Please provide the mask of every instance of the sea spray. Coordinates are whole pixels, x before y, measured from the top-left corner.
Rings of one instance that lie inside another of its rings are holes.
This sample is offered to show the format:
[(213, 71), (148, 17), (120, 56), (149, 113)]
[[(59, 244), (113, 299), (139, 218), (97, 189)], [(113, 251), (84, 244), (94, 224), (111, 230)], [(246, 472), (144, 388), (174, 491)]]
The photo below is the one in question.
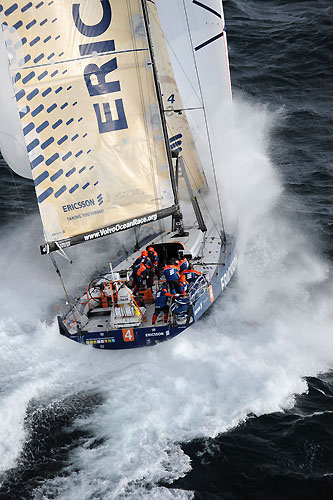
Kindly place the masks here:
[(275, 119), (267, 111), (243, 102), (235, 102), (235, 114), (242, 117), (240, 133), (234, 132), (232, 145), (237, 147), (237, 156), (226, 155), (221, 177), (227, 178), (225, 191), (239, 214), (239, 266), (237, 276), (212, 312), (189, 332), (177, 340), (147, 351), (114, 356), (111, 361), (124, 367), (120, 372), (114, 371), (109, 388), (105, 388), (105, 403), (90, 417), (84, 420), (82, 425), (103, 441), (103, 445), (92, 450), (88, 446), (77, 449), (72, 458), (81, 472), (71, 475), (71, 499), (87, 490), (85, 498), (97, 492), (110, 499), (123, 495), (133, 499), (140, 488), (149, 485), (151, 498), (163, 498), (164, 493), (158, 485), (161, 480), (167, 482), (187, 471), (189, 464), (176, 443), (199, 437), (214, 436), (236, 425), (250, 413), (259, 415), (292, 406), (294, 394), (307, 390), (303, 377), (328, 368), (332, 364), (330, 329), (332, 318), (329, 301), (325, 294), (321, 294), (320, 308), (316, 299), (318, 285), (329, 293), (326, 264), (313, 253), (305, 235), (290, 224), (281, 209), (283, 198), (281, 183), (267, 156), (266, 140)]
[[(91, 437), (82, 440), (70, 454), (62, 472), (36, 489), (36, 499), (56, 494), (61, 499), (88, 499), (95, 496), (105, 499), (128, 498), (170, 498), (170, 492), (158, 484), (162, 481), (168, 484), (190, 470), (190, 463), (179, 443), (198, 437), (214, 436), (236, 425), (251, 413), (259, 415), (289, 406), (293, 403), (293, 394), (307, 389), (303, 376), (327, 369), (332, 363), (332, 342), (329, 329), (332, 320), (326, 266), (313, 252), (306, 236), (289, 222), (281, 208), (283, 196), (281, 183), (267, 156), (267, 135), (274, 118), (267, 111), (244, 102), (234, 101), (234, 117), (242, 117), (240, 131), (233, 132), (232, 145), (221, 168), (225, 195), (229, 197), (229, 206), (237, 209), (239, 220), (239, 271), (209, 315), (176, 340), (153, 348), (130, 352), (104, 353), (71, 343), (57, 335), (56, 326), (43, 326), (45, 335), (41, 343), (38, 331), (23, 333), (17, 352), (17, 364), (25, 371), (32, 363), (36, 368), (36, 375), (28, 374), (26, 378), (28, 397), (24, 397), (20, 413), (15, 421), (20, 429), (32, 382), (36, 398), (48, 395), (50, 399), (84, 390), (93, 390), (102, 395), (102, 402), (95, 410), (72, 423), (75, 428), (87, 431)], [(19, 442), (7, 441), (7, 450), (13, 445), (14, 452), (7, 460), (7, 466), (18, 453), (24, 438), (22, 433)], [(89, 251), (83, 250), (80, 260), (84, 268), (90, 264)], [(173, 498), (190, 498), (192, 494), (174, 491)], [(41, 349), (36, 356), (34, 349), (26, 356), (26, 343)], [(9, 399), (15, 391), (16, 384), (8, 381)], [(10, 340), (4, 334), (3, 339), (11, 347)], [(40, 378), (45, 381), (39, 391)], [(37, 257), (32, 265), (38, 268)], [(237, 154), (232, 155), (235, 145)]]

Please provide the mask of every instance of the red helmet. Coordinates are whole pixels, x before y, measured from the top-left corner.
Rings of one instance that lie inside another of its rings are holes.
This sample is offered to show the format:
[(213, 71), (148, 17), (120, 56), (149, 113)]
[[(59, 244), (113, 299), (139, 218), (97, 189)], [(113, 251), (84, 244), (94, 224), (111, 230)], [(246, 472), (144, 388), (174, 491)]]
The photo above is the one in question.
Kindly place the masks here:
[(144, 257), (148, 256), (148, 252), (144, 250), (141, 252), (141, 256)]
[(153, 247), (149, 247), (148, 250), (149, 251), (154, 251), (154, 248)]

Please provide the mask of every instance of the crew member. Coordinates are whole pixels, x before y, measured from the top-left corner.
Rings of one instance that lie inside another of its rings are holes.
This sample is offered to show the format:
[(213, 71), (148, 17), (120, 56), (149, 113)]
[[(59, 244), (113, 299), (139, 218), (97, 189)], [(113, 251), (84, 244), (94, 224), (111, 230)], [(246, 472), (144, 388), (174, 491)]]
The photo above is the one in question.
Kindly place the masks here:
[(148, 256), (152, 263), (154, 267), (156, 267), (158, 266), (159, 258), (157, 253), (153, 247), (148, 247)]
[(187, 259), (186, 258), (182, 258), (181, 260), (180, 258), (179, 265), (180, 273), (181, 273), (186, 269), (188, 269), (189, 265), (189, 263)]
[(171, 293), (174, 294), (178, 291), (179, 291), (179, 278), (180, 278), (178, 266), (177, 265), (173, 263), (169, 263), (169, 264), (165, 266), (161, 274), (165, 276), (165, 277)]
[(189, 284), (187, 280), (186, 279), (185, 275), (181, 275), (179, 280), (180, 282), (180, 292), (183, 297), (185, 297), (189, 287)]
[(147, 268), (151, 268), (152, 267), (152, 263), (148, 256), (148, 252), (145, 250), (144, 249), (141, 253), (141, 255), (137, 258), (132, 267), (132, 268), (142, 262), (146, 265)]
[(202, 276), (202, 273), (199, 271), (195, 270), (191, 264), (189, 264), (189, 267), (183, 271), (181, 272), (181, 276), (185, 276), (186, 280), (190, 283), (192, 283), (197, 280), (199, 276)]
[(160, 272), (158, 268), (159, 261), (159, 257), (157, 253), (153, 247), (148, 247), (148, 256), (149, 258), (152, 263), (154, 271), (158, 279), (160, 278)]
[(156, 294), (155, 305), (155, 310), (152, 318), (152, 322), (153, 326), (155, 324), (160, 313), (160, 312), (164, 312), (164, 322), (168, 322), (169, 308), (167, 304), (168, 298), (173, 296), (173, 294), (168, 292), (168, 285), (164, 282), (159, 289)]
[(149, 273), (149, 270), (146, 265), (143, 258), (138, 258), (132, 267), (132, 274), (134, 285), (133, 293), (136, 294), (139, 289), (142, 285), (143, 279), (147, 277)]

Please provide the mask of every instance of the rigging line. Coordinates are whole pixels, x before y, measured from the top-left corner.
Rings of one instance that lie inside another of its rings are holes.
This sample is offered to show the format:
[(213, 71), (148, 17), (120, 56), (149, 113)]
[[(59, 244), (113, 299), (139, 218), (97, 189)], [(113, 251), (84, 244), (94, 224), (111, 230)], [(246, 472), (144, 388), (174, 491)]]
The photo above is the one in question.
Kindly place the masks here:
[(66, 288), (60, 271), (54, 257), (50, 252), (49, 254), (50, 258), (53, 264), (61, 282), (64, 292), (65, 292), (66, 300), (69, 306), (72, 313), (74, 319), (77, 324), (78, 328), (80, 326), (79, 322), (76, 317), (74, 309), (74, 307), (71, 302)]
[(165, 35), (159, 22), (154, 14), (152, 14), (167, 44), (178, 63), (180, 70), (182, 71), (191, 87), (194, 93), (200, 102), (200, 97), (197, 93), (196, 89), (194, 87), (190, 78), (185, 71), (183, 67), (183, 65), (177, 56), (176, 52), (173, 49), (171, 43)]
[(72, 261), (71, 263), (74, 268), (87, 280), (89, 280), (90, 279), (88, 275), (78, 266)]
[[(189, 174), (193, 183), (194, 184), (197, 191), (197, 195), (199, 196), (202, 201), (209, 216), (217, 232), (218, 232), (218, 228), (209, 208), (204, 198), (202, 192), (201, 194), (200, 189), (192, 173), (190, 168), (189, 168), (185, 158), (182, 156), (187, 173)], [(174, 132), (171, 127), (167, 121), (167, 126), (172, 135)], [(204, 176), (206, 180), (204, 169), (202, 173), (201, 171), (200, 174)], [(198, 154), (197, 153), (198, 159), (200, 161)]]
[[(213, 225), (218, 234), (219, 230), (210, 210), (205, 200), (204, 196), (201, 192), (195, 179), (192, 173), (190, 168), (188, 166), (186, 161), (184, 157), (182, 156), (186, 170), (189, 175), (190, 176), (192, 181), (196, 188), (197, 193), (195, 193), (195, 196), (200, 198), (206, 210), (208, 217), (210, 218)], [(205, 175), (204, 171), (203, 170), (203, 175)]]
[[(225, 233), (222, 211), (221, 203), (218, 186), (217, 179), (215, 164), (214, 159), (211, 142), (209, 131), (206, 109), (204, 103), (203, 95), (202, 91), (201, 82), (199, 76), (198, 68), (195, 56), (194, 57), (195, 69), (196, 71), (199, 87), (201, 98), (203, 105), (203, 110), (205, 119), (205, 123), (208, 137), (208, 141), (213, 171), (214, 178), (216, 189), (220, 215), (223, 233)], [(188, 17), (185, 2), (185, 0), (183, 0), (183, 3), (189, 36), (191, 43), (192, 49), (193, 55), (194, 53), (193, 41), (191, 35)]]
[(171, 106), (170, 105), (169, 109), (167, 108), (163, 110), (165, 113), (172, 112), (178, 113), (182, 111), (200, 110), (202, 110), (204, 109), (203, 106), (199, 107), (197, 107), (183, 108), (175, 109)]
[(22, 210), (24, 214), (24, 216), (27, 216), (27, 213), (24, 207), (23, 201), (20, 194), (17, 183), (16, 183), (14, 175), (12, 170), (9, 166), (10, 174), (11, 172), (11, 177), (17, 192), (18, 196), (19, 199), (21, 204)]
[(156, 229), (161, 230), (162, 233), (169, 233), (170, 231), (171, 230), (163, 229), (162, 226), (161, 221), (164, 219), (159, 219), (159, 226), (155, 226), (148, 223), (149, 224), (143, 224), (145, 225), (140, 227), (148, 227), (153, 229), (156, 230)]

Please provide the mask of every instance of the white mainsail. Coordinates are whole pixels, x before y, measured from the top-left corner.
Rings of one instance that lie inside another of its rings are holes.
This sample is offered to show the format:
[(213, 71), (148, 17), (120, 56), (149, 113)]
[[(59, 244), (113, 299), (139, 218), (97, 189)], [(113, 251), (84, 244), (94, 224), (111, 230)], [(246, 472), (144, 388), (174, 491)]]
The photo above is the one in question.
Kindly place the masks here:
[(174, 213), (174, 195), (171, 184), (167, 151), (153, 75), (151, 60), (140, 0), (86, 0), (78, 3), (73, 0), (61, 0), (37, 3), (3, 0), (0, 7), (1, 22), (6, 46), (10, 57), (10, 73), (15, 88), (21, 123), (30, 162), (46, 240), (50, 243), (59, 242), (62, 247), (108, 234)]

